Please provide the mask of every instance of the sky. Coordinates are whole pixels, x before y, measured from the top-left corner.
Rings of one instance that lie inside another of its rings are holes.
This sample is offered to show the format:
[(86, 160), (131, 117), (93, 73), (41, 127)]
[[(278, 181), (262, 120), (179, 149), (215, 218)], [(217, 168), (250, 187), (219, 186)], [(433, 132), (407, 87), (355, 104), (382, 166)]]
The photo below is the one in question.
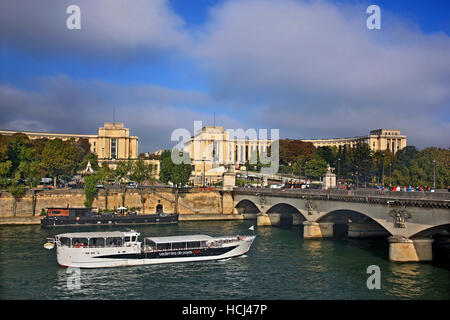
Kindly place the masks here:
[[(184, 128), (193, 134), (195, 120), (202, 121), (203, 125), (218, 125), (228, 129), (279, 129), (280, 138), (305, 139), (364, 136), (371, 130), (382, 128), (399, 129), (408, 137), (408, 143), (421, 149), (430, 146), (449, 148), (450, 131), (450, 2), (443, 0), (427, 1), (377, 0), (365, 1), (321, 0), (57, 0), (0, 0), (0, 129), (65, 133), (95, 134), (98, 127), (109, 121), (123, 122), (131, 134), (139, 137), (139, 152), (151, 152), (178, 144), (170, 138), (175, 129)], [(372, 4), (379, 5), (381, 13), (381, 29), (369, 30), (365, 23), (370, 16), (365, 10)], [(78, 5), (81, 12), (81, 29), (69, 30), (65, 24), (70, 15), (65, 10), (71, 5)]]

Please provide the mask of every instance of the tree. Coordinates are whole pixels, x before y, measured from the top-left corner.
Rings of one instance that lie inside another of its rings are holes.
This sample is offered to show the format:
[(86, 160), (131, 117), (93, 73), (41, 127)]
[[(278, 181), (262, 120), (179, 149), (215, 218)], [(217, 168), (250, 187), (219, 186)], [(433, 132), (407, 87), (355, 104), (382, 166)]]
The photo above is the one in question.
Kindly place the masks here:
[(21, 162), (19, 166), (18, 170), (21, 176), (26, 182), (32, 191), (32, 208), (33, 216), (35, 216), (36, 200), (36, 191), (34, 188), (39, 184), (40, 180), (43, 176), (41, 167), (39, 161), (36, 160), (32, 162)]
[(73, 175), (80, 159), (79, 155), (79, 151), (68, 141), (64, 141), (60, 139), (55, 139), (47, 142), (43, 150), (42, 156), (42, 160), (41, 164), (44, 170), (50, 175), (54, 178), (54, 185), (56, 188), (56, 179), (65, 176), (67, 177)]
[(283, 139), (279, 141), (279, 150), (280, 164), (287, 166), (291, 163), (292, 165), (296, 161), (299, 156), (303, 156), (305, 159), (310, 160), (314, 158), (316, 152), (316, 148), (314, 146), (311, 142), (306, 142), (299, 140)]
[(108, 199), (110, 187), (110, 180), (114, 180), (116, 176), (115, 170), (111, 169), (108, 164), (107, 162), (103, 162), (101, 167), (99, 168), (98, 169), (96, 174), (99, 182), (102, 182), (105, 188), (104, 190), (105, 202), (105, 209), (108, 209)]
[(0, 186), (5, 187), (7, 187), (10, 183), (10, 182), (12, 163), (10, 160), (8, 160), (0, 162)]
[(97, 195), (98, 189), (97, 191), (97, 186), (99, 179), (99, 177), (95, 174), (91, 174), (93, 175), (88, 175), (84, 177), (84, 184), (85, 200), (84, 205), (87, 207), (91, 207), (94, 199)]
[(166, 150), (164, 151), (163, 151), (160, 157), (160, 172), (159, 176), (162, 183), (167, 184), (171, 181), (171, 177), (174, 165), (171, 159), (171, 152), (170, 150)]
[(126, 187), (126, 183), (130, 180), (129, 178), (132, 167), (132, 163), (128, 161), (122, 161), (118, 163), (118, 164), (115, 171), (116, 175), (116, 178), (119, 183), (122, 193), (122, 206), (125, 206), (125, 200), (127, 188)]
[(317, 178), (323, 177), (327, 170), (327, 166), (328, 166), (327, 162), (323, 159), (319, 157), (315, 157), (315, 158), (307, 162), (306, 167), (307, 175), (319, 179)]
[(142, 213), (144, 213), (145, 207), (144, 208), (145, 203), (144, 190), (144, 181), (149, 183), (153, 186), (156, 180), (153, 173), (153, 165), (146, 163), (143, 159), (139, 159), (133, 163), (131, 167), (129, 178), (137, 183), (140, 195), (142, 207)]

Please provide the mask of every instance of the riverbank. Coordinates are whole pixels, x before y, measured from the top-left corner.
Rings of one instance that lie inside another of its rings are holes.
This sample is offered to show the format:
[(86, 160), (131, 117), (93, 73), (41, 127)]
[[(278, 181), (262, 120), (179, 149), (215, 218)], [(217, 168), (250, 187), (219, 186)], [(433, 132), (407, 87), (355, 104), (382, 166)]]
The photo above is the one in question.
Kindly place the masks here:
[[(240, 215), (234, 207), (231, 191), (226, 191), (218, 189), (206, 190), (181, 190), (177, 196), (171, 188), (160, 188), (156, 189), (145, 189), (142, 198), (138, 189), (129, 189), (124, 192), (117, 190), (110, 190), (107, 194), (104, 189), (99, 191), (91, 206), (96, 209), (114, 211), (119, 207), (124, 206), (137, 210), (146, 214), (151, 214), (161, 210), (166, 213), (179, 212), (181, 221), (208, 220), (245, 220), (244, 216)], [(85, 194), (83, 190), (59, 189), (61, 190), (42, 190), (35, 192), (27, 191), (23, 197), (16, 200), (8, 191), (0, 191), (0, 225), (29, 224), (40, 224), (40, 212), (50, 207), (84, 207)]]

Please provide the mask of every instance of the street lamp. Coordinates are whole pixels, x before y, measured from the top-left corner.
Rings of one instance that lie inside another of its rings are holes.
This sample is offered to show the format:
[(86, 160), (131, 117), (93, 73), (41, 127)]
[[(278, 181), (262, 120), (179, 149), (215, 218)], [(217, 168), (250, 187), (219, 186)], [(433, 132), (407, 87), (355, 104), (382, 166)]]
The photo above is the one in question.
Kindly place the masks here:
[(435, 162), (436, 163), (435, 159), (433, 159), (433, 189), (436, 189), (436, 166)]
[(336, 159), (338, 160), (338, 171), (337, 180), (339, 183), (340, 171), (340, 158)]
[(391, 171), (392, 163), (389, 163), (389, 186), (391, 187), (392, 186), (391, 181)]
[(205, 163), (206, 157), (204, 157), (202, 158), (203, 166), (203, 177), (202, 186), (205, 187), (206, 183), (205, 167)]

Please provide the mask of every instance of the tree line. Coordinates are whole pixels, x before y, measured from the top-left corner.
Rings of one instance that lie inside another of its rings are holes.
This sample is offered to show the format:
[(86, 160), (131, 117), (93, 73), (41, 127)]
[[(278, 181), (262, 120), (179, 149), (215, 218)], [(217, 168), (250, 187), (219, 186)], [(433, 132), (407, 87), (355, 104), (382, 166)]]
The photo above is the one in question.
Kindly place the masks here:
[(352, 148), (345, 146), (340, 148), (336, 147), (315, 147), (312, 143), (299, 140), (284, 139), (279, 142), (280, 166), (280, 172), (302, 177), (321, 178), (326, 172), (328, 165), (335, 168), (335, 173), (340, 180), (362, 186), (384, 185), (386, 187), (391, 186), (429, 186), (433, 187), (434, 183), (438, 189), (447, 188), (450, 184), (450, 149), (431, 147), (426, 148), (420, 151), (414, 146), (408, 146), (394, 154), (390, 150), (374, 151), (365, 143), (361, 143)]

